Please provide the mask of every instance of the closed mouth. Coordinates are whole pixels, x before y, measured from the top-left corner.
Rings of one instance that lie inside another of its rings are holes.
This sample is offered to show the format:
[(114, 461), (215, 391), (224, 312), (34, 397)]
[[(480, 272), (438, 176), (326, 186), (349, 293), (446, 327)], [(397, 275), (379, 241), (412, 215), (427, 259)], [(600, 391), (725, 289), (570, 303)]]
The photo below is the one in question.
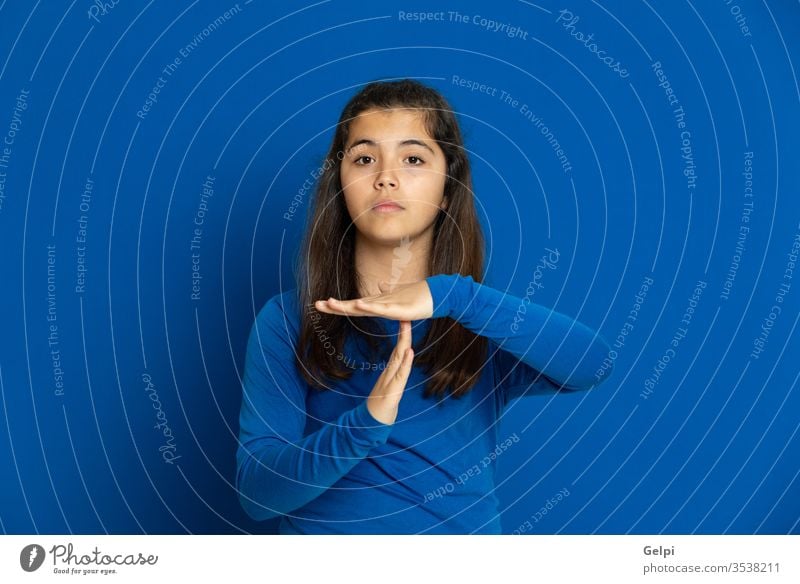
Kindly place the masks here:
[(387, 201), (383, 202), (377, 204), (372, 207), (373, 210), (390, 211), (388, 210), (401, 210), (404, 208), (396, 202)]

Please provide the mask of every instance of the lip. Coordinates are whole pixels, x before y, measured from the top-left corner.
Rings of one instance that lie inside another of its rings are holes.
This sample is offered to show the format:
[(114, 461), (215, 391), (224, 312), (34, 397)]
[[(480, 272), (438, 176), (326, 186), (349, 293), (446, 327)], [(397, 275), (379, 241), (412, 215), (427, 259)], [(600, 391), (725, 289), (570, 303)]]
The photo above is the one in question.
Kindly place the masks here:
[(377, 203), (372, 207), (372, 210), (377, 212), (384, 213), (395, 212), (405, 210), (399, 203), (389, 200), (385, 200)]

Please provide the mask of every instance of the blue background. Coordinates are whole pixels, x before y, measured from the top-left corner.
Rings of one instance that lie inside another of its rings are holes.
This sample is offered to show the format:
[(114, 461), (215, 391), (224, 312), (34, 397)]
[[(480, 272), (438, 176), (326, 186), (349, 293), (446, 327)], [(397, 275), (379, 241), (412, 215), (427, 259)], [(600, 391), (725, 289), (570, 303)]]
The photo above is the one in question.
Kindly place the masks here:
[[(488, 243), (487, 283), (523, 297), (545, 248), (559, 249), (560, 261), (545, 272), (533, 299), (595, 327), (616, 347), (614, 374), (588, 393), (516, 400), (503, 418), (504, 436), (516, 432), (521, 440), (498, 458), (505, 533), (796, 533), (800, 532), (798, 342), (800, 272), (786, 272), (800, 227), (798, 144), (800, 94), (797, 72), (800, 8), (796, 2), (716, 1), (589, 2), (397, 3), (121, 2), (103, 9), (87, 1), (0, 3), (0, 149), (9, 147), (0, 169), (1, 352), (0, 357), (0, 528), (6, 533), (271, 533), (276, 522), (254, 523), (240, 510), (233, 486), (244, 346), (254, 315), (268, 298), (290, 287), (308, 196), (290, 221), (284, 218), (296, 193), (321, 163), (342, 107), (358, 88), (370, 80), (413, 77), (440, 89), (459, 114), (473, 166), (475, 191)], [(199, 248), (200, 299), (192, 299), (192, 237), (205, 180), (214, 177)], [(678, 330), (698, 280), (705, 283), (686, 333), (649, 394), (644, 389)], [(690, 182), (674, 109), (652, 65), (658, 61), (684, 111), (695, 178)], [(165, 462), (151, 393), (156, 392), (173, 437), (175, 461)], [(570, 32), (586, 34), (630, 73), (624, 79)], [(398, 12), (444, 11), (441, 21), (406, 22)], [(627, 319), (645, 279), (653, 279), (635, 321)], [(745, 152), (752, 152), (752, 198), (745, 198)], [(165, 80), (150, 110), (137, 117), (160, 75)], [(481, 17), (520, 28), (513, 37), (482, 23)], [(495, 88), (495, 95), (461, 86), (453, 75)], [(77, 292), (79, 252), (84, 253), (85, 289)], [(765, 325), (783, 283), (781, 313)], [(764, 325), (769, 331), (761, 354), (751, 354)], [(566, 8), (579, 18), (568, 30), (558, 13)], [(570, 162), (565, 171), (551, 142), (556, 139)], [(546, 125), (551, 137), (524, 114), (523, 104)], [(88, 178), (94, 182), (88, 206), (80, 207)], [(234, 12), (206, 34), (202, 31), (232, 7)], [(86, 249), (76, 240), (85, 216)], [(56, 356), (64, 391), (56, 392)], [(737, 253), (741, 226), (750, 227)], [(465, 23), (448, 18), (457, 9)]]

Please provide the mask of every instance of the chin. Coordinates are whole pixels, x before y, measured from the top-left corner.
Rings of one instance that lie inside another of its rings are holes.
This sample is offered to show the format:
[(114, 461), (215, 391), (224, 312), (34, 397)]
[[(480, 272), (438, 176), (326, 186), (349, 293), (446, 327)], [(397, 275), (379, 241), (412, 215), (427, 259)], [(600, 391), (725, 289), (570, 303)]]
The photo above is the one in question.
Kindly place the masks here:
[(373, 228), (360, 232), (362, 237), (372, 242), (388, 245), (389, 244), (396, 245), (400, 243), (404, 240), (413, 239), (413, 234), (407, 229), (401, 226), (387, 226)]

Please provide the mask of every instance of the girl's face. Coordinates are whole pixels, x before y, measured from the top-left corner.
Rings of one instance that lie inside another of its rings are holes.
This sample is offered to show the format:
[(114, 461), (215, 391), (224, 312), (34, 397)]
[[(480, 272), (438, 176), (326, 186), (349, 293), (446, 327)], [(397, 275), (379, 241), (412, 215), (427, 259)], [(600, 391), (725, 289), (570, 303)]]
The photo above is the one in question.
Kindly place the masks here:
[(440, 210), (445, 209), (444, 188), (446, 177), (446, 159), (442, 150), (426, 131), (421, 114), (413, 110), (403, 109), (382, 110), (370, 109), (357, 116), (350, 124), (349, 138), (341, 165), (340, 176), (347, 209), (360, 235), (375, 242), (396, 244), (398, 240), (406, 238), (413, 240), (431, 229)]

